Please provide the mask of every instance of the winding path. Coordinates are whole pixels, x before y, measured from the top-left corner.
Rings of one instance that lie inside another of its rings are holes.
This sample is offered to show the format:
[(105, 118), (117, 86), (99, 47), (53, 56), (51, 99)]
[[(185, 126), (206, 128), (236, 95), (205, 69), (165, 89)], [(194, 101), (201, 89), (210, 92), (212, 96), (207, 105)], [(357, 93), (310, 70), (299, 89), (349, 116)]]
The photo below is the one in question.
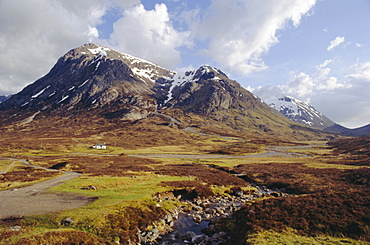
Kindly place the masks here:
[[(72, 209), (84, 206), (94, 200), (94, 198), (88, 198), (84, 196), (66, 193), (62, 193), (46, 192), (47, 189), (54, 186), (59, 185), (69, 180), (80, 176), (82, 174), (75, 172), (69, 172), (61, 171), (63, 174), (54, 178), (25, 187), (17, 189), (13, 189), (2, 191), (0, 191), (0, 219), (3, 219), (11, 217), (20, 217), (30, 215), (46, 214), (48, 213)], [(51, 171), (59, 171), (45, 168), (30, 164), (28, 161), (20, 159), (6, 159), (9, 160), (18, 161), (25, 165), (37, 168), (45, 169)]]

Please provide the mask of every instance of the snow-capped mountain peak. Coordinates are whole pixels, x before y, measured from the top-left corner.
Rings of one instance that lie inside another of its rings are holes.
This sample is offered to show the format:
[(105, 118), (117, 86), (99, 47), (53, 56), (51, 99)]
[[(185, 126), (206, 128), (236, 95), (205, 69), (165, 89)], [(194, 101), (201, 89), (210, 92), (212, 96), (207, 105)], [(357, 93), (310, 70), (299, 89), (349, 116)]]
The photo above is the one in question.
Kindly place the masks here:
[(157, 81), (157, 82), (161, 89), (166, 91), (166, 98), (163, 103), (163, 105), (170, 101), (173, 97), (173, 92), (175, 88), (180, 88), (185, 86), (190, 83), (198, 82), (201, 80), (220, 80), (227, 77), (222, 71), (216, 68), (207, 65), (203, 65), (196, 70), (192, 70), (183, 72), (177, 72), (170, 78), (161, 81)]
[(290, 96), (286, 96), (280, 98), (267, 100), (266, 103), (277, 110), (285, 116), (290, 119), (298, 123), (302, 124), (306, 126), (314, 127), (323, 129), (331, 126), (335, 123), (319, 112), (313, 106), (309, 104), (294, 98)]

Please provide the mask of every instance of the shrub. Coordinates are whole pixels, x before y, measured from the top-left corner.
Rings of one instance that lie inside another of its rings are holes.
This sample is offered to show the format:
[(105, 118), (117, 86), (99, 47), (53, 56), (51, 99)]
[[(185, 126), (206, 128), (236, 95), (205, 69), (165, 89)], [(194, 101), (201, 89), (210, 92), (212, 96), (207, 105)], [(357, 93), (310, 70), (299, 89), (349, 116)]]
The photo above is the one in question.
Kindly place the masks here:
[(326, 193), (314, 194), (297, 197), (290, 197), (269, 199), (254, 203), (252, 205), (244, 207), (235, 214), (234, 219), (236, 229), (233, 231), (231, 244), (243, 244), (247, 235), (263, 230), (270, 230), (281, 231), (287, 228), (292, 228), (305, 235), (314, 236), (321, 234), (327, 234), (333, 236), (344, 236), (357, 239), (361, 239), (370, 241), (370, 194), (361, 192), (338, 193)]

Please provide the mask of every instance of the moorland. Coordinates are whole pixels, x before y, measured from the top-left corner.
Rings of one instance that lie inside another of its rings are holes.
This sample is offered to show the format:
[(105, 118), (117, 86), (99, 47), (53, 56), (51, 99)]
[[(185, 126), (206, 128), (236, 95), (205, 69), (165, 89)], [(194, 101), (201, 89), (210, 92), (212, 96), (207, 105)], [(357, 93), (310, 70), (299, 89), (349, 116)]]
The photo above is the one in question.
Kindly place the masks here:
[[(37, 183), (73, 172), (80, 173), (75, 177), (45, 190), (35, 191), (31, 195), (38, 196), (56, 194), (66, 202), (59, 204), (68, 207), (69, 200), (81, 198), (85, 202), (83, 206), (41, 214), (13, 215), (7, 216), (3, 210), (4, 200), (0, 200), (0, 244), (134, 244), (138, 242), (138, 230), (149, 232), (156, 229), (161, 232), (166, 229), (157, 222), (179, 207), (190, 205), (186, 200), (214, 196), (229, 197), (237, 187), (250, 195), (257, 191), (249, 183), (286, 193), (287, 195), (264, 194), (246, 203), (229, 217), (221, 217), (213, 221), (213, 232), (226, 232), (228, 239), (225, 244), (370, 244), (370, 137), (354, 138), (340, 138), (329, 141), (299, 141), (237, 134), (231, 131), (197, 128), (195, 124), (188, 128), (169, 127), (162, 118), (151, 118), (129, 123), (100, 120), (81, 121), (61, 118), (57, 119), (45, 119), (24, 124), (1, 127), (0, 152), (0, 190), (14, 193), (26, 186), (32, 187)], [(181, 196), (159, 199), (160, 193), (175, 193), (181, 191)], [(92, 144), (107, 143), (107, 149), (91, 149)]]

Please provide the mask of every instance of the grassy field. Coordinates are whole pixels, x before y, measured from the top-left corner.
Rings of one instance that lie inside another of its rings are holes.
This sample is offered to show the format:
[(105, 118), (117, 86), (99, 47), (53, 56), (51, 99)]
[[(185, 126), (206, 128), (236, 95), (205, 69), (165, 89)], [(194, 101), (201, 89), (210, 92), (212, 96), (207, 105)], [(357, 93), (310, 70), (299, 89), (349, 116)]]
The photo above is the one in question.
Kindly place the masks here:
[(0, 160), (0, 172), (5, 171), (13, 162), (13, 161)]
[(299, 232), (292, 229), (287, 229), (280, 232), (277, 232), (273, 230), (265, 230), (254, 234), (249, 236), (247, 240), (249, 244), (263, 245), (292, 244), (299, 244), (322, 245), (337, 245), (346, 244), (361, 245), (370, 244), (370, 242), (362, 241), (355, 240), (346, 238), (340, 238), (322, 235), (313, 237), (304, 236), (299, 234)]
[[(0, 148), (0, 155), (28, 159), (32, 164), (65, 171), (81, 171), (82, 176), (49, 189), (53, 192), (64, 193), (73, 193), (96, 198), (90, 205), (80, 208), (46, 215), (25, 217), (11, 217), (0, 222), (0, 244), (41, 244), (46, 243), (63, 244), (63, 241), (72, 241), (77, 244), (83, 241), (89, 244), (112, 244), (117, 241), (134, 241), (137, 227), (146, 227), (177, 206), (182, 205), (178, 200), (169, 200), (158, 204), (152, 197), (156, 193), (179, 189), (194, 190), (199, 196), (216, 195), (227, 195), (226, 191), (235, 186), (248, 189), (248, 183), (226, 172), (231, 171), (244, 174), (253, 182), (272, 188), (279, 188), (297, 196), (286, 198), (271, 198), (256, 201), (248, 205), (237, 214), (240, 219), (231, 221), (239, 226), (230, 230), (230, 224), (223, 228), (222, 221), (217, 225), (235, 237), (234, 244), (299, 244), (367, 244), (370, 239), (368, 208), (365, 203), (370, 203), (369, 194), (369, 170), (366, 165), (356, 164), (356, 155), (352, 151), (350, 159), (341, 142), (338, 148), (318, 142), (277, 142), (244, 138), (207, 136), (161, 127), (150, 127), (137, 123), (128, 130), (115, 128), (103, 129), (99, 132), (71, 131), (63, 137), (58, 133), (40, 136), (30, 128), (23, 129), (21, 137), (15, 138), (12, 131), (3, 134), (3, 144)], [(9, 172), (0, 176), (0, 188), (17, 188), (22, 185), (28, 185), (57, 175), (47, 171), (23, 166), (17, 161)], [(341, 209), (348, 224), (357, 225), (359, 233), (343, 227), (340, 219), (321, 218), (322, 223), (317, 223), (320, 207), (324, 211)], [(229, 157), (192, 159), (167, 157), (150, 159), (127, 156), (131, 154), (161, 154), (208, 155), (220, 154)], [(266, 152), (266, 147), (274, 143), (278, 146), (284, 146), (283, 151), (304, 154), (308, 156), (293, 157), (284, 154), (272, 156), (259, 154)], [(90, 145), (101, 142), (107, 143), (109, 149), (103, 150), (90, 149)], [(335, 197), (358, 198), (358, 202), (346, 203)], [(68, 217), (74, 221), (73, 225), (67, 227), (61, 222)], [(0, 161), (0, 171), (5, 168), (12, 162)], [(303, 225), (307, 222), (306, 231), (293, 220), (300, 220)], [(95, 186), (97, 190), (86, 190), (89, 185)], [(20, 226), (21, 230), (11, 230), (15, 226)], [(322, 229), (314, 229), (315, 225), (321, 225)], [(366, 157), (359, 157), (362, 163)], [(302, 145), (312, 145), (305, 149)], [(352, 149), (355, 143), (351, 141)], [(306, 212), (307, 216), (301, 217)], [(295, 210), (292, 214), (289, 210)]]

